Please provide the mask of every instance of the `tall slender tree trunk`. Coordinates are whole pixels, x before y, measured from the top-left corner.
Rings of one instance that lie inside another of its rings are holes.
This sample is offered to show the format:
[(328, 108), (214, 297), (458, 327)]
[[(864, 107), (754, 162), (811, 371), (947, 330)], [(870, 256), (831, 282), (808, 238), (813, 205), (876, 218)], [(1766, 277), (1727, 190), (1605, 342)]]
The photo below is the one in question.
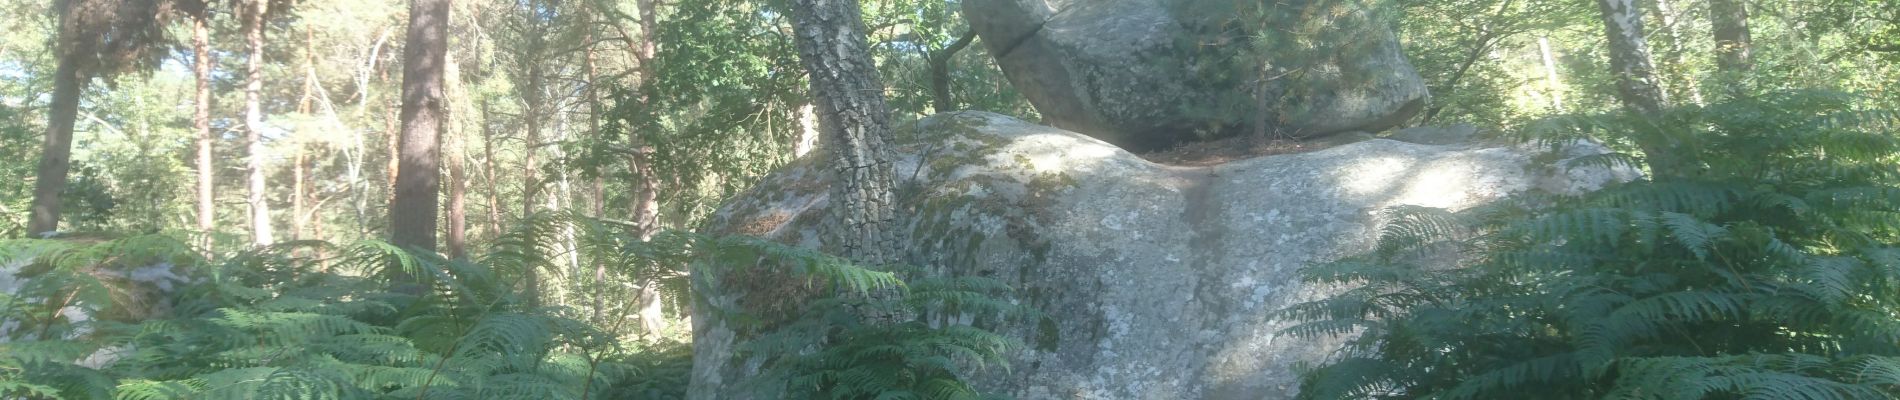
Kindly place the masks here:
[[(561, 250), (566, 262), (566, 267), (561, 274), (555, 274), (548, 279), (553, 290), (553, 296), (559, 305), (571, 306), (569, 289), (577, 276), (582, 276), (578, 247), (578, 238), (573, 220), (561, 218)], [(566, 168), (557, 168), (555, 172), (558, 191), (548, 196), (548, 210), (555, 213), (575, 209), (571, 175)], [(555, 143), (566, 143), (571, 139), (568, 112), (555, 113)], [(564, 163), (571, 158), (562, 146), (556, 146), (552, 149), (556, 162)], [(566, 106), (557, 104), (554, 109), (562, 109)]]
[(455, 259), (467, 259), (466, 236), (466, 200), (467, 182), (465, 140), (466, 130), (463, 124), (454, 123), (458, 120), (466, 120), (465, 110), (465, 91), (461, 89), (461, 76), (458, 63), (452, 55), (446, 55), (445, 88), (448, 98), (445, 104), (449, 106), (444, 113), (444, 120), (447, 125), (446, 143), (450, 174), (447, 237), (445, 241), (449, 256)]
[(952, 78), (950, 68), (951, 62), (956, 54), (971, 44), (976, 37), (975, 31), (969, 28), (959, 38), (944, 49), (930, 55), (929, 62), (931, 77), (931, 85), (935, 111), (940, 113), (954, 111), (959, 109), (951, 90)]
[(76, 54), (61, 54), (54, 78), (54, 90), (49, 109), (47, 129), (37, 170), (29, 219), (28, 235), (39, 235), (57, 231), (59, 222), (61, 202), (60, 195), (66, 186), (70, 165), (71, 146), (80, 96), (89, 77), (80, 71)]
[[(542, 119), (541, 89), (542, 79), (537, 59), (531, 62), (536, 64), (529, 66), (529, 75), (526, 86), (521, 93), (526, 107), (524, 120), (527, 126), (527, 137), (523, 147), (522, 210), (521, 218), (525, 220), (534, 215), (536, 195), (540, 186), (536, 153), (540, 144)], [(538, 269), (531, 267), (525, 273), (526, 297), (529, 305), (536, 307), (542, 304), (542, 277)]]
[(529, 67), (535, 72), (531, 72), (526, 86), (522, 93), (523, 101), (526, 105), (525, 110), (526, 137), (523, 155), (523, 182), (522, 217), (525, 218), (533, 214), (536, 203), (535, 198), (540, 188), (537, 151), (540, 146), (543, 120), (543, 108), (541, 92), (542, 78), (539, 73), (539, 67)]
[(1547, 89), (1554, 110), (1560, 113), (1565, 111), (1562, 86), (1559, 77), (1555, 61), (1548, 37), (1539, 37), (1538, 42)]
[(400, 121), (400, 108), (398, 99), (393, 97), (385, 100), (384, 132), (386, 137), (385, 150), (387, 156), (385, 167), (386, 178), (385, 197), (385, 204), (393, 204), (400, 164), (400, 144), (401, 140)]
[[(1752, 43), (1748, 21), (1749, 16), (1746, 3), (1739, 0), (1710, 0), (1709, 8), (1713, 37), (1716, 47), (1717, 69), (1725, 75), (1737, 75), (1752, 69)], [(1727, 80), (1734, 80), (1736, 76), (1725, 76)]]
[[(586, 99), (588, 106), (588, 136), (598, 143), (606, 143), (600, 122), (602, 105), (598, 94), (599, 90), (598, 72), (594, 39), (595, 26), (592, 2), (582, 10), (583, 48), (583, 71), (585, 75)], [(607, 264), (601, 260), (589, 260), (593, 263), (592, 279), (589, 286), (593, 287), (591, 308), (593, 320), (597, 322), (604, 321), (605, 309)], [(590, 217), (597, 219), (604, 218), (604, 183), (602, 169), (596, 168), (591, 182), (590, 199)]]
[[(651, 239), (660, 230), (659, 178), (646, 156), (653, 151), (636, 132), (629, 132), (630, 142), (634, 147), (634, 152), (629, 155), (629, 167), (634, 178), (629, 218), (634, 224), (634, 235), (643, 242)], [(654, 65), (659, 38), (656, 33), (659, 0), (638, 0), (640, 39), (634, 53), (637, 63), (640, 92), (637, 98), (642, 107), (651, 107), (651, 102), (646, 91), (651, 88), (656, 69)], [(653, 277), (646, 277), (646, 284), (638, 288), (638, 295), (635, 299), (636, 316), (642, 333), (655, 334), (665, 329), (666, 321), (663, 314), (662, 302)]]
[(300, 240), (305, 238), (305, 230), (306, 226), (304, 217), (306, 206), (307, 187), (305, 183), (306, 175), (306, 145), (302, 143), (296, 143), (294, 149), (292, 170), (293, 176), (292, 212), (291, 216), (292, 230), (290, 234), (291, 240)]
[(215, 178), (212, 147), (215, 139), (210, 125), (211, 91), (211, 72), (213, 65), (210, 52), (209, 35), (209, 13), (204, 13), (193, 17), (193, 32), (194, 76), (196, 81), (193, 120), (196, 137), (196, 195), (197, 229), (203, 237), (199, 245), (210, 251), (211, 237), (215, 224), (214, 192)]
[(830, 192), (835, 237), (831, 238), (844, 257), (861, 263), (880, 265), (897, 261), (899, 241), (895, 227), (893, 157), (887, 144), (891, 133), (888, 108), (882, 95), (884, 88), (869, 52), (859, 6), (855, 0), (790, 0), (796, 47), (810, 77), (811, 87), (821, 129), (835, 159), (833, 167), (838, 177)]
[(1673, 95), (1679, 98), (1686, 94), (1692, 104), (1704, 104), (1701, 92), (1691, 72), (1683, 62), (1684, 47), (1676, 26), (1677, 11), (1669, 0), (1654, 0), (1654, 13), (1659, 24), (1658, 32), (1670, 46), (1664, 53), (1662, 69), (1668, 72), (1668, 81), (1673, 82), (1675, 87)]
[(502, 216), (500, 209), (500, 186), (496, 174), (496, 162), (494, 150), (495, 138), (489, 123), (491, 114), (488, 100), (484, 98), (479, 101), (482, 122), (480, 128), (483, 140), (484, 173), (486, 177), (488, 218), (487, 222), (488, 232), (488, 239), (493, 240), (501, 234), (500, 223)]
[(1641, 114), (1655, 115), (1667, 105), (1667, 99), (1661, 89), (1656, 71), (1650, 60), (1651, 53), (1647, 45), (1642, 18), (1634, 4), (1634, 0), (1597, 0), (1600, 10), (1610, 54), (1612, 71), (1617, 79), (1617, 95), (1625, 107)]
[[(305, 181), (309, 178), (308, 167), (308, 142), (300, 141), (295, 144), (292, 169), (293, 174), (292, 211), (290, 216), (292, 226), (291, 239), (296, 240), (306, 239), (307, 218), (306, 209), (308, 205), (310, 185)], [(318, 84), (315, 72), (315, 59), (313, 47), (314, 37), (313, 31), (307, 27), (304, 30), (304, 44), (303, 49), (305, 65), (304, 83), (297, 110), (298, 114), (311, 115), (314, 111), (314, 102)]]
[[(638, 132), (630, 132), (630, 140), (635, 148), (633, 154), (629, 156), (629, 168), (634, 174), (634, 198), (630, 203), (630, 219), (636, 226), (636, 235), (643, 241), (649, 240), (660, 229), (658, 192), (659, 188), (659, 178), (647, 158), (652, 150), (638, 136)], [(636, 4), (639, 9), (639, 23), (641, 37), (635, 50), (641, 91), (637, 98), (643, 107), (651, 107), (647, 91), (652, 85), (656, 68), (654, 67), (658, 44), (657, 30), (658, 0), (638, 0)]]
[[(1617, 96), (1626, 109), (1636, 114), (1652, 118), (1660, 115), (1669, 102), (1660, 87), (1656, 71), (1650, 61), (1650, 52), (1646, 44), (1642, 17), (1633, 0), (1597, 0), (1608, 44), (1612, 71), (1617, 80)], [(1655, 179), (1670, 179), (1677, 178), (1688, 172), (1692, 164), (1679, 140), (1668, 135), (1638, 135), (1636, 142), (1642, 150)]]
[(268, 202), (265, 146), (262, 135), (264, 117), (261, 103), (263, 79), (264, 34), (269, 8), (269, 0), (252, 0), (245, 24), (246, 36), (249, 52), (246, 63), (247, 81), (245, 87), (245, 124), (249, 175), (248, 184), (248, 196), (253, 244), (257, 246), (265, 246), (275, 243)]
[[(389, 218), (391, 222), (391, 243), (397, 246), (433, 252), (436, 248), (439, 190), (438, 137), (441, 131), (446, 104), (444, 95), (444, 81), (450, 6), (449, 0), (411, 0), (402, 79), (401, 135), (400, 164)], [(419, 278), (411, 273), (398, 273), (396, 277), (414, 283)]]

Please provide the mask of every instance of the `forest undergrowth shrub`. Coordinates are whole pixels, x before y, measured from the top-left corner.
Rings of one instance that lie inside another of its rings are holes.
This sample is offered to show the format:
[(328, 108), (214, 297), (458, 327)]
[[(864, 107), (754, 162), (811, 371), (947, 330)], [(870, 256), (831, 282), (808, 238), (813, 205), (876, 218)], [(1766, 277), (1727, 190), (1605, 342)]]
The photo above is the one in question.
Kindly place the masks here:
[[(1310, 283), (1354, 285), (1338, 295), (1280, 310), (1281, 317), (1302, 321), (1287, 332), (1308, 337), (1358, 333), (1334, 358), (1304, 373), (1302, 398), (1418, 398), (1867, 399), (1900, 397), (1900, 175), (1900, 140), (1894, 113), (1860, 108), (1860, 99), (1839, 93), (1800, 91), (1771, 93), (1708, 106), (1676, 109), (1658, 117), (1576, 116), (1543, 121), (1523, 139), (1555, 144), (1589, 136), (1618, 146), (1640, 135), (1671, 135), (1685, 144), (1676, 150), (1699, 161), (1699, 168), (1672, 179), (1635, 181), (1577, 197), (1523, 197), (1460, 211), (1412, 207), (1391, 209), (1376, 252), (1303, 271)], [(1418, 254), (1462, 254), (1462, 261), (1448, 268), (1420, 265)], [(1580, 160), (1587, 164), (1640, 165), (1640, 152)]]
[(761, 373), (740, 385), (758, 398), (814, 399), (978, 399), (1002, 397), (971, 385), (970, 374), (988, 368), (1007, 368), (1006, 353), (1021, 346), (1020, 340), (997, 331), (1048, 318), (1037, 310), (1007, 301), (1012, 289), (998, 281), (981, 277), (928, 277), (911, 267), (860, 268), (845, 260), (813, 251), (745, 237), (731, 237), (707, 241), (719, 259), (712, 262), (732, 267), (695, 275), (694, 286), (702, 291), (723, 280), (725, 274), (742, 273), (808, 278), (780, 284), (805, 286), (809, 291), (790, 317), (754, 315), (704, 302), (703, 307), (740, 330), (760, 333), (737, 347), (738, 358), (758, 361)]
[[(693, 359), (689, 343), (661, 338), (633, 339), (629, 305), (578, 301), (569, 306), (537, 306), (521, 283), (529, 268), (555, 277), (565, 252), (585, 252), (589, 260), (613, 266), (602, 274), (655, 287), (672, 296), (685, 296), (688, 276), (714, 276), (741, 260), (771, 259), (834, 291), (798, 321), (747, 350), (770, 360), (771, 377), (797, 377), (787, 393), (830, 398), (965, 398), (976, 392), (958, 378), (962, 360), (995, 363), (1010, 340), (967, 324), (925, 324), (923, 315), (1015, 315), (1021, 311), (992, 297), (1007, 289), (993, 282), (975, 279), (920, 281), (907, 285), (890, 272), (874, 271), (822, 254), (750, 238), (716, 238), (684, 232), (664, 232), (647, 241), (633, 240), (607, 222), (556, 216), (529, 218), (474, 260), (451, 260), (430, 252), (410, 252), (375, 240), (340, 246), (318, 241), (290, 242), (206, 260), (200, 250), (167, 235), (143, 235), (109, 239), (21, 239), (0, 241), (0, 264), (18, 273), (1, 277), (20, 284), (0, 294), (0, 399), (683, 399)], [(907, 309), (918, 319), (895, 324), (865, 324), (836, 312), (843, 306), (873, 305)], [(100, 278), (150, 272), (155, 267), (168, 273), (162, 298), (128, 298), (138, 284)], [(392, 267), (420, 277), (428, 289), (417, 295), (391, 289)], [(557, 235), (563, 223), (579, 224), (582, 237), (562, 247)], [(566, 280), (576, 293), (622, 284)], [(889, 288), (903, 296), (875, 302), (863, 293)], [(627, 302), (631, 296), (616, 296), (609, 303)]]

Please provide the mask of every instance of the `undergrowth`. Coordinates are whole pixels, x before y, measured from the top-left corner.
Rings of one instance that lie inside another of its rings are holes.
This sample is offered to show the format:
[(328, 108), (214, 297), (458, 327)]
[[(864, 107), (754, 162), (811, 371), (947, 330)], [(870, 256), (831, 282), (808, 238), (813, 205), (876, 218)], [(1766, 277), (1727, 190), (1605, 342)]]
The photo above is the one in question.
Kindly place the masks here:
[[(1578, 197), (1525, 197), (1460, 211), (1410, 207), (1388, 210), (1390, 221), (1373, 253), (1304, 271), (1308, 282), (1353, 286), (1336, 296), (1284, 309), (1280, 316), (1304, 322), (1287, 331), (1305, 337), (1357, 334), (1334, 358), (1304, 374), (1302, 398), (1583, 399), (1871, 399), (1900, 397), (1900, 182), (1900, 142), (1893, 113), (1858, 108), (1855, 96), (1821, 92), (1782, 92), (1698, 108), (1677, 109), (1659, 117), (1581, 116), (1546, 121), (1528, 139), (1557, 144), (1586, 136), (1616, 144), (1640, 135), (1672, 135), (1685, 145), (1677, 150), (1700, 166), (1673, 179), (1635, 181)], [(1581, 165), (1639, 166), (1642, 153), (1580, 159)], [(1451, 267), (1424, 261), (1458, 259)]]
[[(867, 304), (866, 291), (894, 288), (904, 295), (883, 302), (909, 310), (1008, 311), (987, 297), (1005, 288), (980, 280), (917, 281), (908, 286), (892, 274), (865, 269), (825, 255), (753, 239), (711, 237), (668, 231), (649, 241), (614, 238), (610, 222), (529, 220), (472, 261), (447, 259), (431, 252), (410, 252), (374, 240), (344, 245), (312, 241), (291, 242), (206, 259), (203, 251), (171, 236), (0, 240), (0, 265), (17, 288), (0, 297), (0, 399), (683, 399), (693, 360), (689, 344), (634, 332), (627, 295), (606, 302), (577, 301), (542, 307), (521, 278), (530, 270), (562, 277), (558, 251), (585, 251), (610, 267), (613, 282), (591, 282), (570, 275), (563, 280), (575, 297), (627, 291), (628, 284), (658, 287), (671, 296), (684, 296), (688, 276), (722, 274), (735, 259), (769, 257), (834, 290), (819, 300), (799, 329), (773, 333), (785, 347), (753, 346), (747, 350), (772, 361), (768, 376), (797, 378), (787, 392), (814, 398), (962, 398), (977, 392), (957, 378), (961, 360), (996, 360), (1009, 341), (987, 331), (958, 324), (856, 324), (826, 304)], [(587, 237), (564, 249), (547, 244), (557, 222), (582, 224)], [(425, 291), (391, 290), (394, 271), (424, 277)], [(887, 375), (863, 379), (865, 370)], [(592, 285), (618, 285), (613, 292)]]

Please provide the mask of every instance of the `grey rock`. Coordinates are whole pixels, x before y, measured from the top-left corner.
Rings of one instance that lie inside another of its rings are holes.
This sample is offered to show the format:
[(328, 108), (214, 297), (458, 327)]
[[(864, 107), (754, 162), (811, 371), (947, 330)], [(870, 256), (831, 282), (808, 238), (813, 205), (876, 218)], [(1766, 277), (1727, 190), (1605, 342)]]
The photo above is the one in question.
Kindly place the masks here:
[[(934, 274), (989, 276), (1015, 287), (1018, 301), (1038, 308), (1056, 319), (1052, 332), (1028, 326), (1004, 328), (1027, 344), (1011, 354), (1009, 371), (993, 367), (971, 376), (983, 389), (1027, 399), (1235, 399), (1290, 398), (1297, 390), (1296, 363), (1319, 361), (1340, 346), (1342, 339), (1312, 340), (1282, 335), (1289, 322), (1268, 318), (1277, 309), (1332, 293), (1340, 288), (1306, 286), (1296, 277), (1297, 270), (1369, 249), (1380, 231), (1379, 211), (1397, 204), (1463, 208), (1524, 191), (1580, 193), (1635, 176), (1633, 171), (1542, 165), (1534, 161), (1540, 150), (1506, 147), (1473, 149), (1374, 139), (1308, 153), (1266, 156), (1207, 167), (1176, 167), (1150, 163), (1117, 147), (1083, 135), (987, 113), (962, 111), (918, 121), (914, 136), (899, 141), (900, 202), (904, 205), (908, 261)], [(827, 186), (831, 176), (821, 157), (806, 157), (779, 171), (717, 212), (706, 233), (747, 234), (826, 251)], [(694, 364), (691, 399), (740, 399), (761, 397), (740, 389), (759, 366), (732, 351), (748, 336), (694, 303)], [(709, 304), (737, 308), (749, 292), (738, 284), (702, 291)], [(1607, 151), (1581, 142), (1562, 156), (1570, 157)]]
[[(1329, 16), (1328, 28), (1348, 33), (1323, 36), (1338, 43), (1317, 43), (1311, 55), (1267, 54), (1263, 58), (1242, 55), (1250, 50), (1241, 36), (1203, 33), (1191, 27), (1218, 24), (1191, 10), (1218, 2), (1190, 0), (964, 0), (963, 11), (1007, 77), (1052, 125), (1095, 137), (1134, 151), (1158, 150), (1201, 137), (1238, 132), (1257, 119), (1268, 122), (1273, 130), (1298, 138), (1352, 130), (1378, 132), (1402, 122), (1420, 110), (1427, 96), (1425, 85), (1400, 50), (1397, 38), (1361, 0), (1314, 0), (1276, 8), (1274, 17), (1288, 25), (1297, 25), (1306, 5), (1340, 6), (1350, 10), (1348, 17)], [(1272, 71), (1216, 78), (1200, 69), (1238, 56), (1256, 65), (1272, 65)], [(1298, 100), (1276, 100), (1263, 110), (1252, 104), (1257, 97)]]

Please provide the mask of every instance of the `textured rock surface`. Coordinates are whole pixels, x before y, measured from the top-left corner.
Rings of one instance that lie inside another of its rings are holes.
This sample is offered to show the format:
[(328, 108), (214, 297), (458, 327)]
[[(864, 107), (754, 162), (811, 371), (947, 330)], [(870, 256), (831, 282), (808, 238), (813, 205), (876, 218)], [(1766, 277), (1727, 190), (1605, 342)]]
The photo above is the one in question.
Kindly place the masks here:
[[(1423, 82), (1402, 54), (1396, 36), (1373, 18), (1342, 18), (1324, 23), (1328, 28), (1354, 32), (1321, 36), (1340, 43), (1315, 43), (1313, 55), (1294, 58), (1287, 54), (1270, 54), (1250, 65), (1273, 64), (1276, 77), (1261, 85), (1256, 75), (1217, 83), (1192, 65), (1231, 58), (1249, 50), (1236, 39), (1204, 37), (1187, 27), (1209, 23), (1182, 11), (1198, 6), (1194, 0), (966, 0), (963, 11), (1014, 86), (1020, 90), (1052, 125), (1093, 136), (1135, 151), (1158, 149), (1196, 138), (1197, 132), (1230, 132), (1253, 120), (1259, 109), (1222, 109), (1222, 105), (1247, 104), (1258, 94), (1274, 99), (1299, 99), (1271, 103), (1262, 119), (1284, 134), (1303, 137), (1353, 130), (1376, 132), (1398, 124), (1418, 111), (1427, 95)], [(1276, 8), (1279, 20), (1295, 25), (1305, 6), (1344, 7), (1354, 13), (1367, 9), (1353, 0), (1311, 0)]]
[[(1277, 333), (1288, 324), (1266, 318), (1275, 309), (1324, 294), (1327, 289), (1306, 287), (1296, 280), (1295, 270), (1369, 248), (1377, 233), (1377, 214), (1386, 207), (1407, 204), (1458, 208), (1532, 189), (1575, 194), (1634, 173), (1536, 164), (1531, 150), (1420, 145), (1387, 140), (1369, 140), (1310, 153), (1270, 156), (1199, 168), (1157, 165), (1090, 137), (987, 113), (963, 112), (927, 118), (900, 140), (900, 201), (906, 209), (910, 261), (936, 273), (985, 275), (1015, 286), (1019, 299), (1057, 318), (1052, 332), (1032, 327), (1011, 328), (1028, 345), (1013, 355), (1010, 371), (991, 370), (977, 379), (988, 389), (1026, 399), (1234, 399), (1289, 398), (1296, 389), (1295, 362), (1320, 360), (1337, 342), (1294, 339)], [(828, 172), (809, 157), (779, 172), (722, 210), (709, 228), (712, 233), (753, 235), (822, 249)], [(746, 362), (733, 357), (736, 332), (709, 315), (695, 315), (694, 399), (749, 398), (735, 389), (750, 373)], [(732, 308), (746, 289), (733, 287), (706, 293), (710, 300)], [(1579, 146), (1573, 156), (1601, 151), (1601, 147)]]

